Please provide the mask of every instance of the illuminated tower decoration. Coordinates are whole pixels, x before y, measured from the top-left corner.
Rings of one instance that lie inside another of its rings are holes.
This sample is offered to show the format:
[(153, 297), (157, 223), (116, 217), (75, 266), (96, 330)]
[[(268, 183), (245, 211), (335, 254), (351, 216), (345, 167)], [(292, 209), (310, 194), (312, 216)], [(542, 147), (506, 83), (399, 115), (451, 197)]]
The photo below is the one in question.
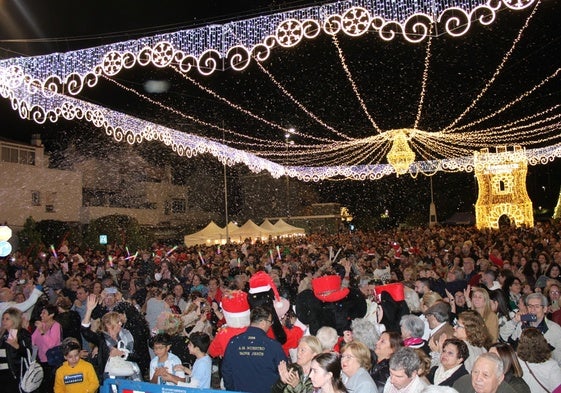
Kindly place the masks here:
[(533, 214), (532, 203), (527, 193), (526, 186), (527, 165), (528, 163), (525, 151), (521, 146), (516, 145), (511, 152), (504, 146), (496, 146), (496, 153), (490, 153), (487, 147), (478, 152), (474, 152), (474, 158), (475, 174), (477, 178), (479, 195), (476, 204), (476, 225), (478, 229), (488, 228), (493, 229), (499, 229), (499, 218), (505, 214), (515, 226), (525, 225), (533, 228)]
[(397, 176), (405, 174), (409, 169), (410, 165), (414, 162), (415, 154), (409, 145), (408, 141), (409, 137), (408, 134), (414, 130), (403, 129), (391, 130), (389, 134), (391, 136), (392, 142), (392, 146), (387, 156), (388, 163), (394, 168)]
[(557, 204), (554, 211), (553, 218), (556, 219), (561, 219), (561, 189), (560, 191)]

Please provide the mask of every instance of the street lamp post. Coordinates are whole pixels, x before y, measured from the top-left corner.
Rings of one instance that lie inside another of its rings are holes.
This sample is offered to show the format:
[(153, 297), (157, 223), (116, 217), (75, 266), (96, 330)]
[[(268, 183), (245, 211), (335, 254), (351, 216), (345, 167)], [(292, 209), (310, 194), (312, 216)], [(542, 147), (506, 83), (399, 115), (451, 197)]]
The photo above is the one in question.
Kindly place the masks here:
[[(294, 144), (294, 141), (290, 140), (290, 136), (295, 132), (294, 128), (289, 128), (285, 134), (285, 145), (286, 149), (285, 153), (286, 159), (285, 161), (287, 165), (288, 164), (288, 160), (289, 148), (290, 145)], [(285, 175), (286, 179), (286, 213), (287, 219), (290, 215), (290, 191), (289, 178), (288, 174)]]

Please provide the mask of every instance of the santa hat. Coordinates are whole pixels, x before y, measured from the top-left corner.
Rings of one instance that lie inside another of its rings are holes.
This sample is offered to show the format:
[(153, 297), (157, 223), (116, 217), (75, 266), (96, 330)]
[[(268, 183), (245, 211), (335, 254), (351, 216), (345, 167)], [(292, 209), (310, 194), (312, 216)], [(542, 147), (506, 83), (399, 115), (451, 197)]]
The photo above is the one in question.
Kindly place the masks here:
[(228, 326), (238, 328), (249, 326), (250, 322), (250, 309), (246, 292), (238, 290), (234, 290), (222, 297), (221, 304), (222, 310)]
[(280, 302), (280, 297), (276, 286), (273, 280), (268, 274), (263, 271), (259, 271), (252, 276), (249, 280), (250, 287), (249, 292), (251, 294), (266, 292), (272, 289), (275, 297), (275, 302)]

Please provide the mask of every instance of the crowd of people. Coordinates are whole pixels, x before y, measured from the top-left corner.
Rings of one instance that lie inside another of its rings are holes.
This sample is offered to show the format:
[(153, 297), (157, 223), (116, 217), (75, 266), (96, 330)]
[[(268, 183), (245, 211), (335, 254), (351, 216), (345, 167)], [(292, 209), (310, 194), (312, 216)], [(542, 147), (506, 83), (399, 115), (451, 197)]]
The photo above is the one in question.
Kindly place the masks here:
[(26, 370), (28, 353), (34, 349), (45, 374), (38, 392), (95, 392), (107, 377), (124, 377), (151, 383), (263, 393), (348, 392), (408, 393), (437, 391), (522, 393), (560, 391), (561, 379), (561, 222), (545, 222), (530, 228), (505, 227), (495, 231), (463, 227), (401, 228), (388, 231), (313, 235), (260, 242), (192, 247), (156, 244), (131, 253), (125, 245), (114, 245), (102, 251), (84, 250), (65, 241), (58, 247), (31, 256), (23, 249), (0, 260), (0, 382), (10, 391), (16, 391)]

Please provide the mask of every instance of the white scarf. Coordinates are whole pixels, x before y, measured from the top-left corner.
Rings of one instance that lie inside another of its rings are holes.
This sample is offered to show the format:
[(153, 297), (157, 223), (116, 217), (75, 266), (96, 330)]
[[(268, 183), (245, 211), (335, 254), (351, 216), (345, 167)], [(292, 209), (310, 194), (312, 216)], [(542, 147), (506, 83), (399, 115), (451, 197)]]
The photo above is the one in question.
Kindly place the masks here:
[(454, 372), (460, 368), (461, 364), (460, 364), (448, 370), (445, 370), (443, 366), (441, 365), (437, 368), (434, 377), (434, 385), (438, 385), (450, 377)]

